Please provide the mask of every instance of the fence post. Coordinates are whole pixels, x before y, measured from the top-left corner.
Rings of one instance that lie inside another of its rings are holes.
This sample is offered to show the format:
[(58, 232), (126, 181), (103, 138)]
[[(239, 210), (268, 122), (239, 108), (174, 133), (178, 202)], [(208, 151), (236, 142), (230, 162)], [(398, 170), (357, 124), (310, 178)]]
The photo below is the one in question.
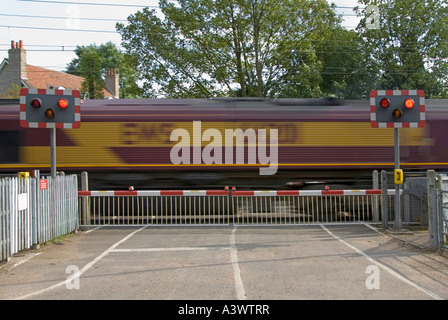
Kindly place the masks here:
[[(374, 222), (377, 223), (379, 222), (379, 200), (378, 196), (373, 196), (373, 215), (372, 217)], [(372, 184), (373, 189), (379, 189), (379, 174), (377, 170), (374, 170), (372, 175), (373, 185)]]
[[(89, 225), (90, 223), (90, 197), (81, 197), (81, 214), (80, 218), (81, 218), (80, 224)], [(89, 190), (88, 183), (88, 173), (84, 170), (81, 174), (81, 190), (83, 191), (87, 191)]]
[(40, 246), (39, 241), (39, 230), (40, 208), (40, 170), (34, 170), (32, 174), (34, 183), (32, 192), (33, 194), (33, 200), (32, 213), (33, 211), (32, 218), (33, 225), (32, 238), (32, 249), (39, 249)]
[(383, 228), (388, 228), (389, 216), (388, 192), (387, 183), (387, 173), (384, 169), (381, 172), (381, 178), (382, 202), (382, 212)]
[[(227, 204), (228, 210), (227, 208), (228, 216), (228, 221), (229, 225), (233, 225), (235, 221), (234, 220), (233, 208), (232, 189), (231, 187), (226, 186), (225, 189), (228, 190)], [(225, 214), (225, 212), (222, 213)]]
[(5, 178), (0, 180), (0, 261), (9, 261), (10, 255), (10, 245), (11, 241), (10, 226), (10, 210), (8, 193), (11, 183), (11, 179)]
[(442, 183), (436, 183), (436, 175), (434, 170), (427, 170), (427, 181), (428, 203), (428, 222), (430, 242), (430, 248), (439, 248), (439, 223), (438, 192), (438, 185)]

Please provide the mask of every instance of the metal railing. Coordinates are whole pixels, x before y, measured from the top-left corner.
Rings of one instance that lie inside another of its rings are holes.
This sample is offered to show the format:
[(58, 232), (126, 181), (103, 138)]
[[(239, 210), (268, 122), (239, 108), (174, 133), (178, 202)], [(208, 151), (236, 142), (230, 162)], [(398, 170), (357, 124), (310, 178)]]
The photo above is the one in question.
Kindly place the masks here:
[[(400, 188), (401, 202), (400, 215), (403, 223), (407, 225), (414, 224), (414, 225), (427, 226), (428, 224), (428, 199), (427, 180), (426, 173), (422, 172), (404, 172), (404, 183)], [(383, 171), (381, 174), (381, 185), (383, 190), (388, 189), (388, 194), (394, 194), (392, 191), (394, 187), (394, 173)], [(389, 201), (383, 201), (389, 206), (383, 210), (385, 227), (390, 222), (395, 221), (395, 203), (394, 199), (388, 199)]]
[(238, 191), (232, 193), (235, 218), (240, 224), (297, 224), (330, 223), (371, 221), (377, 217), (376, 206), (381, 190), (337, 190), (331, 191), (309, 190), (303, 191)]
[(129, 225), (152, 224), (156, 225), (175, 224), (230, 224), (229, 207), (229, 193), (225, 191), (209, 191), (199, 190), (197, 191), (79, 191), (79, 207), (84, 208), (80, 215), (80, 225)]
[[(45, 179), (35, 178), (19, 178), (15, 177), (0, 179), (0, 260), (6, 260), (15, 253), (74, 231), (78, 228), (77, 176), (58, 176), (54, 179), (49, 176)], [(41, 184), (41, 179), (46, 182)]]
[(30, 212), (28, 207), (29, 183), (24, 179), (14, 178), (4, 178), (0, 180), (0, 241), (0, 256), (1, 260), (7, 259), (12, 255), (20, 250), (30, 247), (32, 243), (31, 222)]
[(237, 191), (203, 190), (181, 191), (79, 191), (80, 225), (85, 226), (112, 225), (138, 225), (142, 224), (157, 225), (188, 224), (298, 224), (378, 221), (379, 217), (379, 205), (381, 190), (355, 190), (347, 191), (339, 190), (323, 191), (319, 190), (295, 191)]

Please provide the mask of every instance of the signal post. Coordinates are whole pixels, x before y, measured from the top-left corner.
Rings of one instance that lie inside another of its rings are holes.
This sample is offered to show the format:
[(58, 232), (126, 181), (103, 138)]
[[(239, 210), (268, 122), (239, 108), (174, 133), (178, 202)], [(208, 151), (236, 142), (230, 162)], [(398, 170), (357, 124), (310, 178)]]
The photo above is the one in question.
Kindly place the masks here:
[(394, 156), (395, 168), (394, 172), (395, 192), (395, 210), (394, 229), (398, 230), (402, 229), (400, 191), (400, 187), (403, 183), (403, 171), (400, 167), (400, 156), (399, 133), (399, 128), (421, 128), (426, 125), (425, 102), (425, 94), (423, 90), (375, 90), (370, 93), (370, 109), (371, 124), (373, 128), (394, 128)]
[(50, 128), (51, 173), (52, 178), (56, 176), (56, 128), (80, 128), (80, 92), (76, 90), (29, 89), (23, 87), (20, 91), (20, 126), (26, 128)]

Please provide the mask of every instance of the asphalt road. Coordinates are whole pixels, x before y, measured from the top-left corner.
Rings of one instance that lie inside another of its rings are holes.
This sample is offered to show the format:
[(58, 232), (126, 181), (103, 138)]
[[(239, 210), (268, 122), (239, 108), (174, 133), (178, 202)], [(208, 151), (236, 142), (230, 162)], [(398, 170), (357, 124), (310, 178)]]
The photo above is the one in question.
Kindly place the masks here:
[[(428, 300), (448, 298), (448, 260), (436, 253), (420, 249), (377, 231), (364, 224), (352, 225), (323, 225), (270, 227), (256, 226), (234, 226), (102, 228), (80, 232), (68, 236), (60, 243), (52, 243), (17, 254), (7, 263), (0, 266), (0, 299), (31, 299), (48, 300), (83, 299), (107, 300), (111, 299), (180, 300), (306, 300), (310, 299), (337, 300), (354, 299), (369, 300), (373, 299)], [(205, 308), (192, 311), (197, 312), (206, 312)]]

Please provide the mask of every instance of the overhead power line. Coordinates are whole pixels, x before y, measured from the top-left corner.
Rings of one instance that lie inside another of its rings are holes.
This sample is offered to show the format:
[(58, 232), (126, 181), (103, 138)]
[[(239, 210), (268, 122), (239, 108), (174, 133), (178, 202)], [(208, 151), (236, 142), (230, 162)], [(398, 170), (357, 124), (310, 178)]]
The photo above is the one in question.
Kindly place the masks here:
[[(48, 48), (60, 48), (59, 51), (63, 51), (66, 49), (70, 51), (72, 50), (68, 48), (73, 48), (73, 50), (79, 46), (82, 47), (82, 45), (59, 45), (53, 44), (55, 45), (45, 44), (28, 44), (27, 42), (26, 46), (27, 48), (29, 47)], [(12, 44), (8, 43), (0, 43), (0, 46), (7, 47), (8, 47)], [(118, 48), (121, 49), (125, 47), (123, 47), (119, 45), (114, 45)], [(98, 44), (95, 48), (99, 48)], [(87, 46), (91, 46), (93, 45), (89, 45)], [(28, 48), (27, 51), (29, 50)], [(30, 49), (33, 50), (35, 49)]]
[[(30, 52), (73, 52), (74, 50), (75, 49), (70, 50), (56, 49), (33, 49), (29, 50), (26, 51)], [(5, 52), (10, 51), (7, 49), (0, 49), (0, 52)]]
[(0, 25), (0, 27), (7, 28), (11, 28), (30, 29), (49, 30), (56, 31), (65, 31), (84, 32), (88, 32), (107, 33), (117, 33), (116, 31), (104, 30), (81, 29), (58, 28), (43, 27), (29, 26), (16, 26), (4, 25)]
[[(160, 9), (160, 5), (149, 5), (129, 4), (107, 3), (91, 3), (87, 2), (67, 1), (62, 1), (42, 0), (19, 0), (17, 1), (30, 2), (42, 3), (55, 4), (65, 4), (84, 5), (93, 6), (126, 7), (133, 7), (142, 8), (146, 7), (151, 8)], [(365, 9), (365, 7), (347, 6), (335, 6), (336, 9), (350, 9), (352, 10), (356, 8), (361, 9)], [(177, 2), (177, 0), (170, 0), (170, 2)], [(338, 14), (341, 15), (345, 15), (350, 16), (352, 15), (346, 14)]]
[(17, 1), (32, 2), (46, 3), (55, 4), (73, 4), (80, 5), (101, 6), (107, 6), (112, 7), (110, 6), (127, 7), (140, 7), (140, 8), (144, 7), (155, 8), (159, 8), (159, 6), (157, 5), (145, 5), (129, 4), (99, 3), (76, 2), (74, 1), (60, 1), (40, 0), (19, 0)]
[[(12, 14), (4, 13), (0, 13), (0, 16), (12, 17), (27, 18), (49, 19), (55, 19), (66, 20), (69, 18), (66, 16), (48, 16), (28, 15)], [(99, 18), (79, 17), (75, 18), (78, 20), (93, 21), (97, 21), (118, 22), (126, 22), (129, 20), (125, 19), (121, 19), (103, 18)], [(344, 16), (357, 16), (356, 14), (336, 13), (337, 15)]]
[[(33, 18), (52, 19), (60, 19), (67, 20), (67, 17), (55, 16), (44, 16), (28, 15), (10, 14), (4, 13), (0, 13), (0, 16), (16, 17), (25, 18)], [(100, 21), (124, 22), (128, 21), (125, 19), (121, 19), (101, 18), (89, 18), (77, 17), (76, 20)]]

